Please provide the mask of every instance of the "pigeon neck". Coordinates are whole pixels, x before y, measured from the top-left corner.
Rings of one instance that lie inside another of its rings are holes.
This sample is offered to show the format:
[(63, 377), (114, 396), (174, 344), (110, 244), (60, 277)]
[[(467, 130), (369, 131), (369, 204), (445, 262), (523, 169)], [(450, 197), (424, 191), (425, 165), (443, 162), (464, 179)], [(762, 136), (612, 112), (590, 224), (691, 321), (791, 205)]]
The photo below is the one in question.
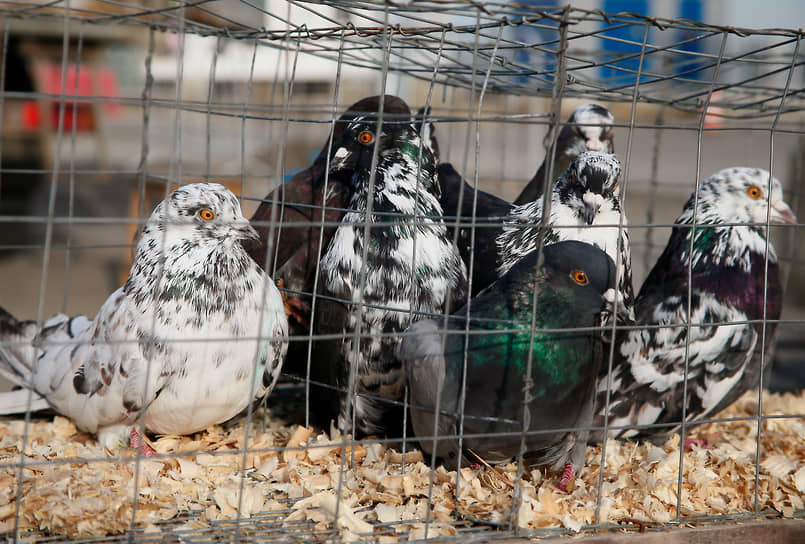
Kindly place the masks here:
[(191, 316), (201, 317), (213, 312), (220, 312), (225, 316), (235, 315), (247, 289), (249, 273), (257, 271), (256, 265), (237, 241), (233, 243), (187, 240), (177, 244), (165, 244), (164, 251), (161, 247), (159, 231), (153, 232), (146, 230), (140, 243), (130, 275), (124, 287), (124, 292), (131, 297), (142, 312), (152, 312), (155, 307), (165, 308), (166, 304), (175, 303)]
[[(768, 269), (766, 265), (766, 241), (756, 229), (744, 226), (716, 226), (705, 219), (697, 223), (696, 232), (691, 234), (692, 226), (675, 227), (672, 237), (677, 239), (668, 245), (674, 249), (678, 257), (669, 263), (662, 257), (651, 274), (663, 274), (662, 269), (667, 266), (672, 269), (665, 273), (678, 278), (677, 286), (683, 286), (685, 291), (690, 267), (693, 287), (696, 291), (708, 292), (745, 313), (751, 319), (763, 318), (763, 301), (765, 296), (767, 318), (776, 319), (781, 311), (781, 293), (776, 256), (770, 244), (768, 248)], [(693, 236), (693, 250), (691, 254), (691, 236)], [(646, 284), (663, 284), (655, 281)]]

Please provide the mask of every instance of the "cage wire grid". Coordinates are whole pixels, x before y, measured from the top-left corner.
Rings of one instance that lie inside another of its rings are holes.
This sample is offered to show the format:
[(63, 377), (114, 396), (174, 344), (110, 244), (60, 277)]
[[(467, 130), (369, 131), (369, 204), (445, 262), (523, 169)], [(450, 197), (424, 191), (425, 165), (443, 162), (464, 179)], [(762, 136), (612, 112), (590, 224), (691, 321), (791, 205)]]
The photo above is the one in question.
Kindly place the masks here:
[[(430, 107), (423, 122), (433, 122), (445, 161), (451, 160), (471, 185), (512, 198), (534, 171), (516, 155), (536, 148), (548, 158), (573, 104), (603, 102), (615, 112), (616, 152), (623, 164), (622, 197), (629, 214), (637, 286), (664, 246), (665, 236), (686, 197), (710, 174), (727, 165), (707, 156), (722, 141), (756, 137), (765, 150), (752, 163), (784, 181), (786, 198), (796, 212), (800, 199), (803, 94), (801, 30), (749, 29), (599, 10), (468, 2), (332, 2), (327, 6), (306, 2), (131, 2), (77, 1), (0, 2), (4, 30), (2, 80), (6, 82), (13, 38), (36, 27), (56, 45), (59, 89), (2, 90), (0, 113), (25, 100), (56, 107), (41, 166), (2, 167), (2, 175), (39, 176), (45, 189), (45, 213), (5, 213), (0, 218), (9, 228), (40, 225), (39, 237), (2, 247), (40, 257), (38, 295), (19, 317), (45, 321), (51, 267), (60, 252), (65, 260), (58, 310), (72, 315), (69, 293), (82, 278), (70, 270), (90, 251), (132, 253), (132, 233), (178, 182), (221, 180), (236, 191), (246, 209), (263, 200), (273, 202), (270, 232), (306, 224), (284, 221), (279, 196), (284, 179), (310, 160), (292, 157), (291, 144), (318, 151), (352, 100), (373, 94), (399, 94), (412, 108)], [(164, 437), (155, 440), (156, 457), (104, 451), (63, 419), (31, 415), (0, 423), (0, 465), (5, 491), (0, 491), (0, 528), (10, 538), (111, 540), (168, 538), (198, 542), (228, 538), (274, 541), (408, 538), (473, 539), (541, 537), (624, 528), (666, 528), (692, 523), (728, 523), (772, 516), (801, 517), (805, 466), (801, 445), (788, 465), (774, 446), (805, 417), (801, 397), (752, 392), (721, 414), (681, 428), (663, 447), (614, 440), (588, 446), (586, 468), (569, 494), (559, 494), (554, 474), (525, 467), (522, 459), (497, 469), (461, 465), (454, 473), (418, 450), (418, 440), (466, 439), (465, 434), (356, 440), (333, 429), (310, 431), (311, 376), (303, 378), (286, 377), (262, 407), (250, 407), (242, 418), (188, 438)], [(79, 157), (78, 107), (102, 108), (127, 107), (134, 160), (97, 164)], [(80, 78), (68, 75), (98, 61), (86, 51), (116, 32), (139, 53), (140, 87), (136, 93), (79, 92)], [(728, 494), (693, 507), (693, 492), (728, 477), (712, 471), (728, 462), (703, 450), (685, 451), (679, 445), (688, 434), (716, 436), (719, 423), (742, 429), (731, 443), (750, 452), (728, 478), (743, 470), (745, 502)], [(84, 184), (90, 191), (114, 179), (126, 179), (132, 210), (85, 215), (76, 207)], [(767, 226), (775, 241), (789, 293), (803, 262), (796, 255), (798, 227)], [(686, 170), (668, 175), (665, 141), (687, 141)], [(242, 68), (235, 93), (218, 83), (233, 49)], [(68, 501), (87, 494), (87, 509), (73, 518), (58, 511), (58, 492)], [(306, 97), (311, 67), (325, 70), (326, 91)], [(501, 225), (475, 216), (444, 218), (446, 224), (484, 228)], [(644, 505), (617, 512), (612, 498), (626, 489)], [(124, 226), (116, 241), (96, 242), (86, 233)], [(192, 48), (214, 41), (207, 63), (193, 66)], [(639, 470), (640, 490), (616, 473), (619, 465)], [(804, 321), (794, 313), (773, 323), (797, 331)], [(208, 75), (197, 90), (189, 89), (196, 71)], [(321, 256), (324, 228), (339, 225), (317, 220)], [(255, 168), (252, 157), (260, 145), (269, 150)], [(0, 155), (7, 156), (11, 138), (3, 130)], [(306, 343), (322, 337), (311, 332), (289, 340)], [(380, 214), (365, 230), (396, 218)], [(379, 113), (385, 123), (402, 122), (389, 112)], [(666, 211), (659, 203), (666, 198), (678, 201)], [(540, 432), (523, 428), (520, 440)], [(348, 393), (355, 395), (354, 364)], [(349, 334), (357, 341), (367, 336), (359, 330)], [(665, 480), (650, 471), (662, 466)], [(269, 253), (268, 272), (277, 275)], [(191, 146), (204, 149), (199, 160)], [(631, 328), (614, 322), (611, 330)], [(267, 70), (258, 60), (272, 59)]]

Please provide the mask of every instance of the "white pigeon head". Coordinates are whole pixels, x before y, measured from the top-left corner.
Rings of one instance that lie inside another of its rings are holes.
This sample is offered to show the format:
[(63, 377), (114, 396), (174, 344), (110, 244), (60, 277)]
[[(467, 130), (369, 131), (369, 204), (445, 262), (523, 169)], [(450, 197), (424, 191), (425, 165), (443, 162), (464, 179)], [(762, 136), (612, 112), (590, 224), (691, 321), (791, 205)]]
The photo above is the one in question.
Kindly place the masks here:
[(596, 104), (585, 104), (580, 106), (573, 112), (563, 130), (569, 131), (570, 143), (566, 154), (575, 156), (585, 151), (595, 151), (607, 153), (614, 153), (614, 143), (613, 130), (614, 116), (606, 107)]
[[(788, 204), (784, 201), (781, 181), (772, 177), (769, 184), (770, 175), (768, 171), (762, 169), (745, 167), (731, 167), (720, 171), (701, 182), (699, 190), (698, 209), (699, 217), (696, 222), (753, 223), (761, 227), (765, 225), (767, 220), (771, 223), (796, 223), (797, 219)], [(692, 221), (693, 201), (693, 194), (685, 207), (681, 219), (687, 215)]]
[(620, 211), (619, 197), (617, 192), (621, 170), (620, 162), (615, 155), (606, 153), (589, 151), (580, 154), (572, 161), (569, 167), (556, 184), (554, 190), (559, 192), (559, 199), (573, 210), (587, 225), (591, 225), (600, 211)]
[[(155, 226), (158, 232), (164, 233), (166, 245), (196, 243), (207, 243), (233, 245), (239, 240), (248, 239), (260, 239), (258, 234), (243, 215), (240, 205), (235, 195), (222, 185), (215, 183), (195, 183), (181, 186), (173, 192), (157, 206), (148, 222), (150, 226)], [(144, 239), (150, 230), (148, 226), (144, 230)]]

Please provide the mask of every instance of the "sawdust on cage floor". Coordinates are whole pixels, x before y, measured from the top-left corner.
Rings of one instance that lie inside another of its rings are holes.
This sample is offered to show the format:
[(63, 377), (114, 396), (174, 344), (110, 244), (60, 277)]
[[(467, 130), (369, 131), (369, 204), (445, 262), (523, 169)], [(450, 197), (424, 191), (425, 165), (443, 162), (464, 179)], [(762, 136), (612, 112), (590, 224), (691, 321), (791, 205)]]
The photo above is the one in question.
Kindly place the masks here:
[[(275, 419), (264, 432), (251, 428), (243, 455), (245, 419), (227, 427), (216, 426), (191, 437), (162, 436), (152, 443), (157, 452), (174, 456), (140, 459), (138, 481), (133, 451), (123, 449), (114, 456), (75, 428), (69, 420), (57, 416), (51, 421), (34, 422), (29, 427), (18, 520), (21, 529), (71, 537), (105, 536), (126, 531), (131, 525), (133, 498), (137, 492), (136, 525), (151, 533), (164, 530), (157, 522), (192, 512), (192, 518), (177, 528), (202, 529), (221, 519), (246, 518), (267, 512), (285, 511), (283, 525), (309, 521), (317, 531), (330, 531), (337, 510), (337, 526), (346, 541), (376, 531), (378, 522), (385, 524), (380, 541), (394, 541), (388, 527), (410, 539), (424, 537), (430, 481), (429, 461), (416, 451), (407, 453), (403, 472), (401, 453), (370, 441), (348, 449), (342, 465), (340, 436), (314, 435), (311, 429), (284, 426)], [(690, 435), (706, 439), (710, 447), (687, 450), (683, 456), (681, 516), (733, 514), (754, 511), (757, 420), (705, 424), (694, 429)], [(608, 440), (600, 514), (601, 521), (666, 523), (676, 518), (679, 440), (675, 434), (662, 445)], [(490, 467), (462, 468), (456, 500), (456, 474), (440, 467), (434, 472), (428, 536), (455, 535), (456, 512), (484, 521), (505, 523), (512, 519), (512, 482), (516, 480), (516, 463)], [(523, 528), (565, 527), (575, 531), (594, 522), (601, 457), (600, 445), (588, 447), (586, 464), (569, 493), (557, 490), (558, 475), (535, 469), (525, 473), (516, 521)], [(765, 419), (761, 438), (758, 506), (789, 516), (804, 509), (805, 483), (805, 420), (801, 418)], [(24, 421), (0, 421), (0, 535), (14, 529)], [(805, 414), (805, 392), (796, 394), (763, 394), (764, 415)], [(757, 393), (749, 392), (719, 417), (756, 416)], [(341, 500), (334, 495), (342, 472)]]

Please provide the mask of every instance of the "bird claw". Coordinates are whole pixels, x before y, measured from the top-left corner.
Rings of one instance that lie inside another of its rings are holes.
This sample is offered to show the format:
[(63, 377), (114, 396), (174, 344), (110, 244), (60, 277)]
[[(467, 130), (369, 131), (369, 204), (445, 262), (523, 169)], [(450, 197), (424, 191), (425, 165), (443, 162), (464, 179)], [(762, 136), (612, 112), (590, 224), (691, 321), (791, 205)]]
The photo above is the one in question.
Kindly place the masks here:
[(308, 303), (297, 297), (289, 297), (284, 302), (285, 311), (287, 317), (293, 317), (302, 326), (309, 329), (310, 327), (308, 316), (310, 310)]
[(701, 449), (709, 449), (709, 444), (707, 438), (693, 438), (687, 437), (684, 441), (684, 451), (693, 451), (694, 447), (695, 446)]
[(280, 290), (280, 294), (283, 302), (285, 313), (288, 318), (292, 317), (302, 326), (309, 329), (310, 325), (308, 317), (307, 317), (310, 311), (309, 304), (300, 298), (298, 297), (288, 296), (287, 292), (284, 289), (284, 279), (281, 278), (276, 281), (277, 286)]
[(564, 492), (567, 492), (570, 486), (574, 481), (576, 476), (576, 472), (571, 463), (567, 463), (564, 468), (562, 475), (557, 485), (558, 489)]
[(144, 437), (136, 429), (132, 428), (130, 432), (129, 443), (130, 447), (137, 449), (142, 456), (148, 457), (157, 455), (157, 452), (149, 446)]

